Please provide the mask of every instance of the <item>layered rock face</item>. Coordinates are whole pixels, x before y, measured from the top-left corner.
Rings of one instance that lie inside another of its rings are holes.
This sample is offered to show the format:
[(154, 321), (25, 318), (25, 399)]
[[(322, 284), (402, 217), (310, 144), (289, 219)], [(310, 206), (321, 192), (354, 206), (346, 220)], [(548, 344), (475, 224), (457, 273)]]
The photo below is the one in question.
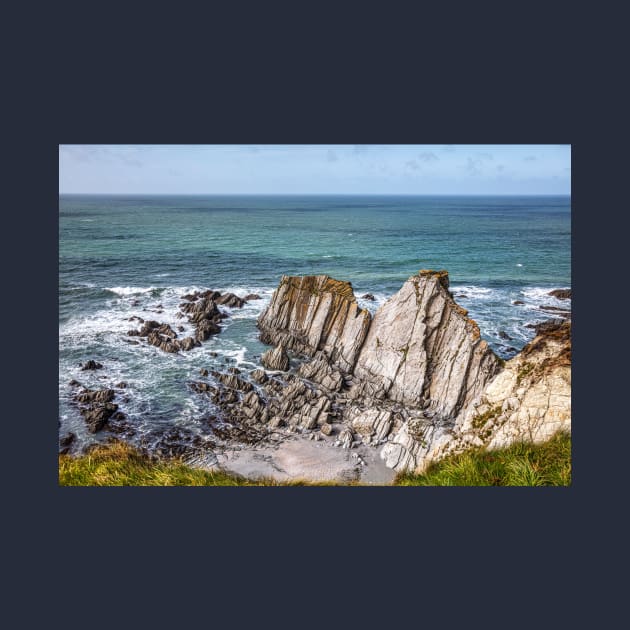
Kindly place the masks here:
[(467, 311), (456, 304), (448, 291), (448, 274), (444, 271), (423, 271), (407, 280), (401, 289), (377, 311), (357, 361), (354, 374), (360, 381), (356, 388), (356, 395), (372, 395), (378, 398), (387, 398), (412, 406), (419, 406), (444, 419), (453, 419), (481, 394), (486, 383), (498, 370), (500, 362), (481, 337), (477, 324), (467, 317)]
[(258, 320), (258, 326), (261, 331), (261, 340), (265, 343), (283, 346), (298, 353), (313, 356), (318, 350), (323, 351), (332, 363), (346, 372), (350, 372), (355, 363), (357, 354), (365, 338), (371, 319), (370, 313), (358, 306), (350, 283), (335, 280), (325, 275), (299, 277), (283, 276), (267, 308)]
[(193, 389), (210, 396), (225, 417), (257, 431), (275, 433), (279, 427), (313, 433), (312, 438), (333, 440), (336, 445), (351, 448), (360, 443), (379, 448), (386, 465), (398, 471), (423, 471), (428, 464), (450, 454), (481, 445), (500, 448), (518, 440), (543, 441), (560, 429), (571, 430), (570, 365), (571, 352), (570, 321), (546, 325), (522, 352), (504, 364), (480, 337), (478, 326), (451, 297), (447, 271), (421, 271), (407, 280), (399, 292), (378, 309), (373, 320), (368, 312), (358, 307), (350, 284), (324, 276), (284, 277), (258, 321), (262, 341), (276, 346), (264, 354), (263, 365), (275, 371), (290, 368), (286, 350), (309, 357), (294, 373), (268, 375), (259, 368), (246, 377), (212, 372), (216, 385), (200, 382), (190, 384)]

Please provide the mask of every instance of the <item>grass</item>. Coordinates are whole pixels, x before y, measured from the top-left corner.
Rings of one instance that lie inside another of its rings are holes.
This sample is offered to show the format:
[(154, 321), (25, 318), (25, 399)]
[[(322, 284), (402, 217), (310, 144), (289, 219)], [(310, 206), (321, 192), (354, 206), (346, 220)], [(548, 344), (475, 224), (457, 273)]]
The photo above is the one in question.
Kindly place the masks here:
[[(567, 486), (571, 484), (571, 436), (566, 434), (558, 434), (542, 445), (520, 443), (498, 451), (477, 450), (450, 457), (434, 464), (423, 475), (401, 474), (395, 479), (394, 486)], [(269, 479), (251, 480), (221, 472), (214, 472), (192, 468), (178, 459), (164, 460), (152, 460), (121, 441), (93, 448), (90, 452), (79, 457), (59, 455), (59, 485), (66, 486), (318, 486), (349, 485), (328, 482), (314, 483), (302, 481), (280, 482)]]
[(408, 473), (399, 475), (395, 481), (395, 485), (410, 486), (567, 486), (571, 484), (571, 436), (564, 433), (558, 433), (548, 441), (539, 445), (524, 443), (517, 443), (507, 448), (494, 451), (481, 450), (471, 451), (447, 458), (430, 466), (424, 474), (418, 475)]
[(115, 442), (98, 446), (81, 456), (59, 455), (59, 485), (64, 486), (271, 486), (334, 485), (325, 482), (314, 484), (298, 480), (287, 483), (280, 482), (269, 479), (249, 480), (235, 475), (192, 468), (178, 459), (160, 460), (151, 459), (123, 442)]

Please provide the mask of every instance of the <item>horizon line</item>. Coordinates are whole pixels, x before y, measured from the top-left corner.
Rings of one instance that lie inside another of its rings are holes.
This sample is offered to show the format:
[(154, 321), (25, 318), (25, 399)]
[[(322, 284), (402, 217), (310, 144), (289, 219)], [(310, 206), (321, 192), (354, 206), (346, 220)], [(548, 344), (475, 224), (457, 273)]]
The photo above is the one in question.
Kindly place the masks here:
[(233, 196), (237, 197), (256, 196), (281, 197), (315, 196), (319, 197), (330, 196), (346, 196), (363, 197), (382, 196), (415, 197), (430, 196), (469, 197), (473, 196), (488, 197), (524, 197), (529, 196), (546, 197), (561, 196), (570, 197), (572, 193), (448, 193), (266, 193), (200, 193), (184, 193), (120, 192), (59, 192), (58, 196), (67, 196), (71, 195), (82, 196), (193, 196), (213, 196), (222, 197)]

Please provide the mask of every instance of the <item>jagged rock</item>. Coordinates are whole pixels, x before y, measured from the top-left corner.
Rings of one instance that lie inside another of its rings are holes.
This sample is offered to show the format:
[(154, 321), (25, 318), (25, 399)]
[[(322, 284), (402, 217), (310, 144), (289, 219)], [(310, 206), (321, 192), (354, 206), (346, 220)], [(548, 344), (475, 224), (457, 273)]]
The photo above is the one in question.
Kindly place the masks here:
[(93, 360), (89, 360), (82, 364), (81, 365), (81, 369), (82, 371), (91, 370), (101, 369), (103, 367), (102, 364), (97, 362)]
[(423, 405), (428, 399), (432, 411), (444, 419), (454, 418), (464, 408), (479, 397), (485, 385), (497, 372), (501, 363), (481, 337), (477, 324), (467, 317), (467, 311), (455, 303), (448, 291), (449, 280), (447, 271), (422, 270), (407, 280), (399, 292), (378, 309), (357, 360), (353, 374), (364, 384), (353, 391), (353, 396), (385, 397), (409, 405)]
[(199, 342), (204, 341), (208, 339), (211, 335), (219, 333), (221, 330), (220, 326), (215, 322), (207, 319), (203, 319), (197, 324), (195, 332), (195, 337)]
[(246, 303), (245, 299), (239, 297), (232, 293), (227, 293), (219, 297), (215, 298), (216, 303), (230, 307), (236, 307), (240, 308)]
[(572, 290), (570, 289), (556, 289), (549, 292), (548, 295), (555, 297), (559, 299), (571, 299), (572, 297)]
[(512, 340), (512, 337), (504, 331), (502, 330), (501, 329), (498, 333), (498, 336), (503, 339), (508, 340)]
[(360, 297), (362, 297), (362, 299), (365, 299), (371, 301), (375, 301), (375, 299), (374, 295), (370, 293), (367, 293)]
[(195, 339), (191, 337), (186, 337), (179, 342), (179, 346), (181, 350), (188, 351), (195, 347), (199, 345), (199, 342)]
[(261, 358), (262, 365), (269, 369), (284, 371), (288, 370), (290, 362), (287, 353), (282, 345), (278, 345), (278, 346), (265, 352)]
[(72, 387), (82, 386), (80, 385), (82, 384), (78, 381), (74, 379), (73, 379), (69, 381), (69, 385)]
[(320, 384), (329, 391), (335, 392), (340, 390), (344, 381), (341, 372), (331, 367), (329, 360), (324, 352), (318, 351), (311, 361), (306, 362), (301, 365), (297, 372), (298, 376), (308, 379)]
[(211, 371), (210, 374), (211, 375), (226, 387), (239, 390), (245, 392), (250, 392), (253, 388), (252, 384), (240, 378), (234, 374), (226, 374), (215, 371)]
[(259, 368), (254, 370), (250, 373), (252, 380), (259, 384), (264, 384), (268, 379), (266, 372), (263, 369)]
[(208, 376), (209, 373), (207, 369), (203, 368), (201, 369), (200, 370), (200, 375), (203, 376)]
[(324, 351), (333, 365), (346, 372), (351, 370), (369, 327), (371, 316), (367, 310), (359, 308), (350, 283), (335, 280), (325, 275), (299, 277), (283, 276), (278, 287), (274, 292), (268, 306), (258, 319), (258, 327), (261, 331), (261, 341), (271, 345), (281, 345), (311, 357), (319, 350)]
[(252, 294), (247, 294), (244, 299), (247, 302), (253, 300), (257, 300), (261, 299), (261, 296), (255, 293), (250, 293)]
[(424, 471), (428, 464), (451, 454), (463, 451), (469, 448), (484, 445), (491, 449), (501, 448), (522, 440), (535, 443), (545, 441), (558, 431), (571, 431), (571, 322), (561, 322), (554, 327), (550, 325), (515, 357), (506, 362), (504, 367), (486, 386), (480, 399), (464, 411), (451, 428), (423, 419), (406, 422), (382, 449), (381, 454), (387, 465), (400, 471), (407, 470)]
[(112, 389), (94, 390), (86, 389), (81, 392), (77, 393), (74, 398), (76, 402), (83, 403), (106, 403), (112, 401), (115, 396), (115, 391)]

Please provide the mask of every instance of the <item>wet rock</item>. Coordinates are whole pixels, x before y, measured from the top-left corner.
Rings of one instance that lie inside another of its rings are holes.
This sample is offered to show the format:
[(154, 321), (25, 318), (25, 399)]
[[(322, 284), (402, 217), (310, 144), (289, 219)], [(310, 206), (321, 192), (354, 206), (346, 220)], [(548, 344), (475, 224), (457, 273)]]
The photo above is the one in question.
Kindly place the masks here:
[(124, 389), (127, 387), (127, 383), (123, 381), (122, 381), (115, 385), (116, 388)]
[(524, 305), (524, 302), (520, 300), (513, 300), (512, 303), (514, 305)]
[(558, 299), (572, 299), (572, 289), (556, 289), (549, 292), (548, 295), (555, 297)]
[(92, 405), (81, 410), (81, 412), (88, 427), (89, 433), (95, 433), (103, 429), (109, 419), (118, 409), (118, 405), (110, 402), (97, 405)]
[(73, 387), (81, 386), (81, 383), (78, 381), (74, 379), (73, 379), (69, 381), (69, 385)]
[(512, 340), (512, 337), (504, 331), (502, 330), (501, 329), (498, 333), (498, 336), (503, 339), (506, 340)]
[(216, 303), (222, 305), (230, 307), (236, 307), (241, 308), (247, 301), (239, 297), (232, 293), (227, 293), (216, 298)]
[(209, 373), (207, 369), (203, 368), (200, 371), (200, 375), (203, 376), (208, 376)]
[(95, 370), (103, 368), (102, 364), (97, 362), (93, 360), (89, 360), (84, 363), (80, 364), (81, 365), (81, 369), (82, 371), (91, 370)]
[(374, 295), (370, 293), (367, 293), (360, 297), (363, 299), (371, 301), (375, 301), (375, 299)]
[(74, 442), (76, 438), (76, 434), (70, 432), (59, 439), (59, 446), (62, 450), (59, 453), (64, 454), (68, 452), (69, 448)]
[(261, 358), (261, 362), (267, 369), (284, 371), (288, 370), (290, 363), (289, 358), (283, 346), (279, 344), (278, 346), (265, 352)]
[(247, 294), (244, 299), (246, 302), (254, 300), (258, 300), (261, 299), (261, 296), (255, 293), (250, 293), (252, 294)]
[(259, 368), (254, 370), (250, 373), (252, 380), (259, 384), (264, 384), (268, 379), (266, 372), (263, 369)]
[(177, 328), (179, 332), (183, 332), (185, 330), (184, 326), (180, 325)]
[(115, 393), (113, 389), (93, 390), (86, 389), (76, 394), (74, 398), (76, 402), (85, 404), (92, 403), (106, 403), (111, 401), (115, 398)]

